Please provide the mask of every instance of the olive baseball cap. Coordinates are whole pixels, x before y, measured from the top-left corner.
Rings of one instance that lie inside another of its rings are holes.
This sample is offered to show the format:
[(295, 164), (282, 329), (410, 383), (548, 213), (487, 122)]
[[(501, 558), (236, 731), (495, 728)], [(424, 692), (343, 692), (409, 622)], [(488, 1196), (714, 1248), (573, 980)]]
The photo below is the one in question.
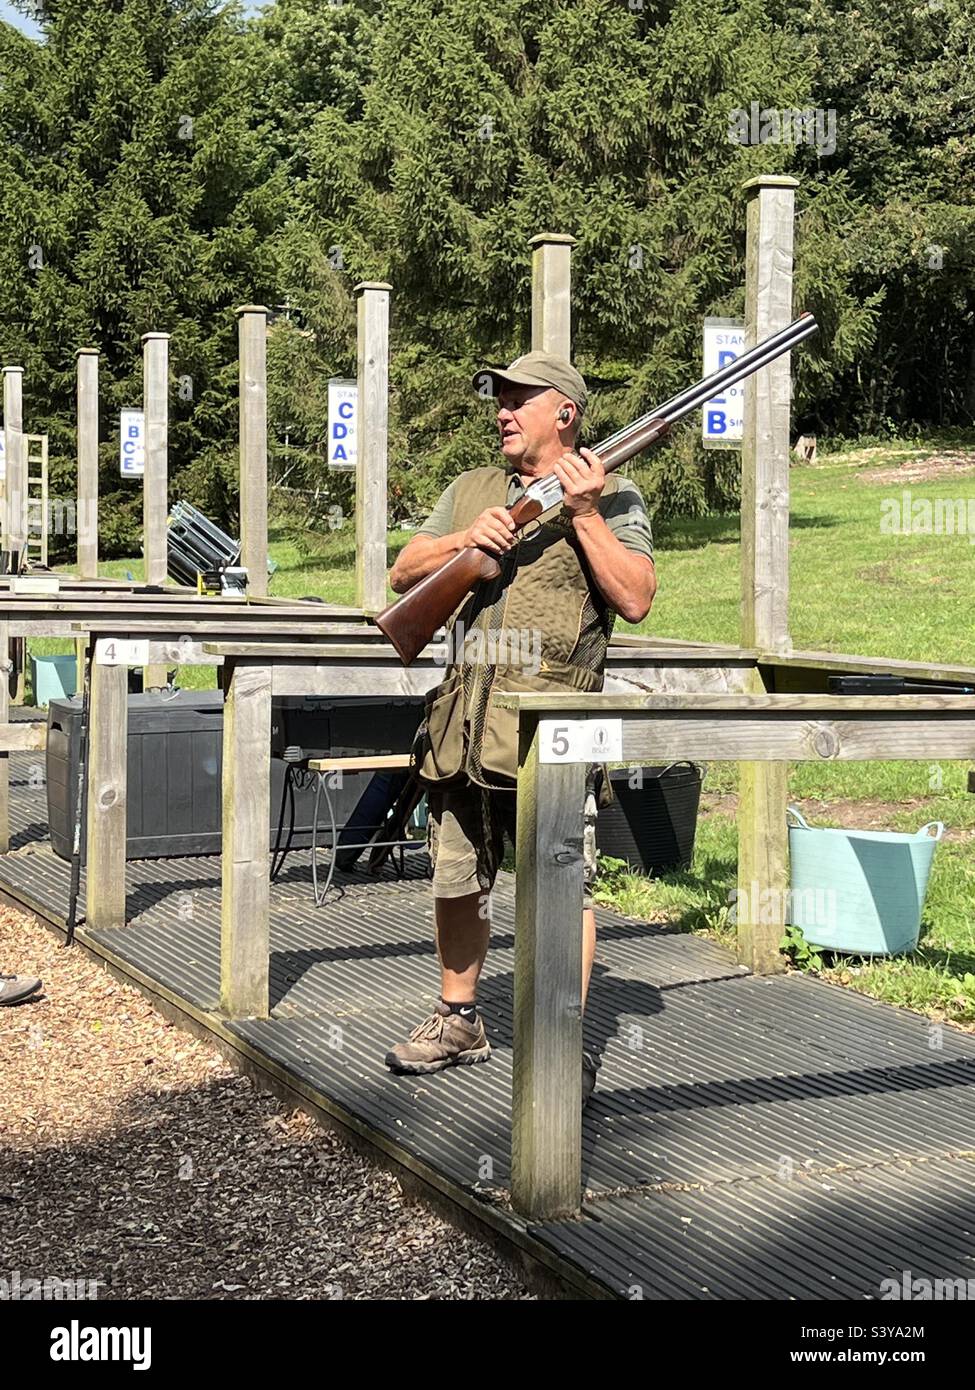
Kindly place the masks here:
[(507, 368), (483, 367), (472, 378), (473, 389), (483, 396), (495, 397), (503, 384), (522, 385), (553, 388), (575, 403), (581, 415), (585, 412), (588, 396), (586, 384), (580, 373), (566, 360), (554, 354), (542, 351), (532, 351), (517, 358)]

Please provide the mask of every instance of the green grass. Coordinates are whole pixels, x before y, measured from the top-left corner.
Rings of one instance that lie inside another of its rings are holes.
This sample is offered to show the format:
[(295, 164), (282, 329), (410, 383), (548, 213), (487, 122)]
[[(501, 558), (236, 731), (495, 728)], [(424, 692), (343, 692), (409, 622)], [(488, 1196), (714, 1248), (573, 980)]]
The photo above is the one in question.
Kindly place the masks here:
[[(821, 457), (819, 464), (791, 469), (791, 635), (797, 648), (975, 666), (975, 548), (966, 535), (892, 535), (881, 532), (881, 501), (909, 491), (913, 499), (975, 498), (975, 472), (924, 480), (866, 481), (858, 474), (916, 462), (937, 451), (968, 449), (975, 464), (975, 435), (906, 442)], [(826, 956), (821, 963), (824, 976), (883, 999), (970, 1026), (975, 1017), (975, 834), (941, 843), (935, 857), (918, 951), (909, 958), (870, 961)], [(815, 824), (858, 821), (894, 830), (915, 830), (928, 820), (942, 820), (953, 833), (975, 831), (975, 797), (966, 792), (966, 764), (938, 763), (801, 763), (790, 769), (790, 796), (806, 803), (806, 818)], [(737, 515), (657, 523), (655, 527), (659, 591), (650, 617), (633, 632), (735, 644), (739, 636), (739, 523)], [(732, 805), (701, 815), (692, 870), (655, 880), (608, 870), (602, 876), (596, 899), (626, 914), (664, 920), (730, 944), (735, 933), (730, 914), (738, 845)], [(288, 598), (314, 595), (335, 603), (354, 604), (354, 533), (351, 523), (336, 531), (311, 531), (278, 519), (271, 530), (271, 554), (278, 565), (269, 591)], [(707, 771), (706, 792), (735, 794), (736, 765), (712, 764)], [(141, 578), (142, 560), (119, 560), (102, 565), (105, 576)], [(179, 683), (197, 687), (215, 684), (213, 668), (185, 668)], [(410, 536), (400, 531), (389, 534), (390, 562)], [(37, 641), (32, 650), (69, 650), (70, 643)]]
[[(881, 501), (909, 491), (912, 499), (975, 499), (975, 473), (917, 481), (867, 482), (857, 474), (917, 461), (939, 448), (937, 440), (827, 456), (818, 466), (791, 469), (790, 629), (797, 648), (975, 666), (975, 549), (967, 535), (892, 535), (881, 532)], [(928, 890), (918, 951), (908, 958), (877, 960), (824, 956), (822, 975), (888, 1001), (969, 1026), (975, 1019), (975, 837), (939, 845)], [(929, 820), (942, 820), (953, 832), (975, 829), (975, 797), (966, 791), (968, 766), (960, 762), (797, 763), (790, 770), (790, 797), (819, 803), (806, 817), (815, 824), (836, 824), (836, 803), (861, 803), (865, 824), (873, 825), (880, 809), (882, 828), (912, 832)], [(739, 525), (737, 516), (660, 523), (656, 528), (659, 590), (651, 615), (637, 630), (669, 637), (737, 643), (739, 616)], [(608, 873), (596, 897), (623, 913), (671, 921), (684, 929), (703, 932), (730, 945), (735, 932), (730, 917), (737, 851), (734, 817), (721, 811), (700, 818), (692, 870), (651, 881), (625, 872)], [(735, 764), (712, 764), (706, 778), (707, 791), (734, 794), (738, 780)], [(845, 807), (844, 824), (856, 825), (856, 805)], [(975, 436), (960, 442), (975, 451)]]

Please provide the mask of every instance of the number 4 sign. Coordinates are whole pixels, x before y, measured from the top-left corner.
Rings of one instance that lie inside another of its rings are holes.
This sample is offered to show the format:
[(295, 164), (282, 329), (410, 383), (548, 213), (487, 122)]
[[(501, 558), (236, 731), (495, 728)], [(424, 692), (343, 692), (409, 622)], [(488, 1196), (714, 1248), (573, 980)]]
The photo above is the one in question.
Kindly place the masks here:
[(542, 763), (601, 762), (622, 761), (622, 719), (609, 720), (540, 720), (539, 725), (539, 758)]
[(149, 664), (149, 640), (138, 640), (103, 638), (96, 641), (95, 662), (99, 665), (145, 666)]

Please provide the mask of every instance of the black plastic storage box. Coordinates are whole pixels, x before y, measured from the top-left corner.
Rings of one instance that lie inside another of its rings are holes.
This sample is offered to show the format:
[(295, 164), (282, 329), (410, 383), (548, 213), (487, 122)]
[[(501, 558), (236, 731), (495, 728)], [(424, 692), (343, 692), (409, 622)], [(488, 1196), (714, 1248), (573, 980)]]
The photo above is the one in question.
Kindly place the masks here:
[[(703, 769), (694, 763), (681, 762), (665, 766), (615, 769), (610, 772), (615, 801), (598, 812), (596, 832), (597, 846), (602, 854), (626, 861), (631, 868), (651, 875), (689, 867), (692, 859), (703, 774)], [(643, 775), (638, 779), (633, 775), (638, 771)]]
[(409, 752), (424, 710), (424, 696), (326, 696), (288, 697), (275, 700), (272, 711), (271, 747), (273, 756), (292, 762), (327, 756), (354, 756), (361, 753), (393, 754)]
[[(220, 691), (180, 691), (173, 695), (154, 693), (128, 696), (127, 859), (220, 853), (221, 844), (221, 812), (223, 697)], [(51, 701), (48, 714), (47, 771), (48, 818), (54, 853), (70, 860), (73, 842), (80, 732), (81, 698)], [(371, 773), (345, 773), (339, 786), (329, 786), (338, 824), (345, 824), (369, 783)], [(310, 846), (314, 791), (313, 778), (307, 786), (295, 788), (295, 817), (291, 848)], [(287, 764), (272, 756), (269, 816), (269, 845), (276, 843)], [(370, 700), (360, 727), (361, 742), (353, 751), (375, 751), (368, 734), (385, 735)], [(284, 704), (303, 702), (283, 698), (272, 705), (272, 725)], [(287, 842), (290, 817), (286, 806), (281, 843)]]

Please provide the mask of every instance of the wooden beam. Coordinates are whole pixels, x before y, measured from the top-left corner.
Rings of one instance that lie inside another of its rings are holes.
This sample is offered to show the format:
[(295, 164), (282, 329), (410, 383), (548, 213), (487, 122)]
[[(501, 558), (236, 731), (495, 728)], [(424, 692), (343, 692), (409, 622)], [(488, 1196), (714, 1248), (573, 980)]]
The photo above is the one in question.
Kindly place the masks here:
[(839, 653), (792, 650), (789, 654), (775, 653), (761, 653), (758, 658), (760, 664), (774, 672), (818, 675), (841, 674), (870, 674), (899, 676), (910, 680), (948, 682), (954, 682), (975, 686), (975, 668), (931, 662), (898, 660), (882, 657), (868, 657)]
[(99, 441), (98, 418), (98, 388), (99, 356), (96, 348), (81, 348), (77, 355), (77, 512), (76, 522), (78, 570), (82, 580), (96, 580), (98, 571), (98, 457)]
[(271, 678), (268, 666), (235, 662), (229, 674), (224, 708), (222, 794), (221, 1009), (229, 1018), (267, 1018), (269, 1011), (269, 874), (268, 815), (270, 772)]
[(833, 715), (840, 718), (861, 712), (890, 713), (930, 712), (935, 713), (975, 712), (975, 696), (933, 693), (924, 695), (860, 696), (757, 693), (721, 693), (691, 692), (618, 695), (563, 692), (516, 693), (498, 692), (492, 698), (502, 706), (535, 712), (550, 711), (561, 716), (574, 712), (580, 717), (618, 713), (628, 715), (643, 712), (653, 716), (667, 712), (691, 718), (696, 714), (750, 715), (755, 714), (767, 715), (809, 713)]
[(880, 714), (853, 719), (786, 719), (779, 717), (681, 718), (677, 713), (661, 713), (646, 722), (623, 722), (623, 761), (665, 761), (676, 756), (707, 761), (836, 761), (957, 759), (975, 756), (975, 716), (940, 712), (937, 717), (921, 713), (885, 719)]
[(361, 625), (324, 605), (298, 604), (273, 608), (196, 598), (188, 600), (181, 594), (169, 591), (145, 595), (134, 594), (89, 596), (59, 592), (57, 596), (19, 593), (0, 591), (0, 607), (7, 616), (43, 613), (65, 613), (80, 621), (98, 615), (123, 619), (157, 616), (168, 619), (194, 621), (204, 624), (211, 617), (218, 618), (231, 617), (259, 631), (269, 621), (295, 621), (310, 626), (334, 622), (350, 631), (356, 641), (375, 641), (374, 632), (378, 631)]
[[(227, 642), (218, 640), (204, 642), (206, 650), (216, 655), (250, 657), (260, 657), (320, 661), (361, 661), (363, 665), (378, 666), (391, 661), (399, 662), (400, 669), (406, 671), (391, 645), (361, 643), (357, 635), (347, 643), (338, 638), (335, 642), (308, 643), (297, 649), (294, 642), (275, 642), (263, 643), (256, 641)], [(442, 654), (432, 647), (427, 647), (416, 660), (444, 670)]]
[(659, 657), (655, 654), (646, 654), (642, 659), (637, 654), (634, 660), (629, 654), (621, 660), (607, 655), (603, 684), (603, 693), (626, 695), (641, 692), (649, 694), (706, 691), (729, 693), (748, 690), (756, 667), (748, 665), (707, 664), (697, 659)]
[(344, 643), (364, 643), (376, 649), (388, 640), (380, 632), (357, 628), (349, 624), (301, 620), (287, 616), (279, 620), (276, 616), (270, 616), (260, 623), (248, 622), (235, 613), (203, 619), (188, 619), (179, 615), (175, 618), (157, 614), (141, 616), (136, 613), (131, 617), (97, 617), (84, 623), (77, 621), (70, 623), (73, 629), (88, 631), (94, 621), (99, 633), (130, 633), (134, 636), (159, 633), (175, 639), (184, 634), (200, 640), (238, 637), (243, 642), (253, 641), (256, 635), (285, 637), (293, 641), (312, 641), (321, 645), (323, 638), (333, 638)]
[(662, 637), (656, 635), (613, 633), (610, 638), (610, 648), (632, 647), (647, 648), (659, 648), (665, 651), (674, 650), (675, 654), (693, 656), (699, 653), (708, 656), (720, 654), (734, 661), (755, 661), (759, 654), (757, 649), (748, 649), (728, 644), (721, 644)]
[[(0, 620), (0, 723), (7, 724), (9, 717), (9, 679), (10, 647), (9, 624)], [(10, 845), (9, 795), (9, 758), (6, 752), (0, 751), (0, 853), (8, 853)]]
[(268, 309), (262, 305), (245, 305), (238, 309), (239, 373), (240, 507), (241, 563), (247, 570), (247, 592), (255, 596), (266, 596), (268, 587), (268, 475), (267, 452), (267, 375), (266, 354)]
[(571, 360), (571, 252), (577, 241), (571, 235), (544, 232), (532, 237), (529, 244), (532, 249), (532, 313), (531, 346), (533, 351), (540, 350), (558, 355), (567, 361)]
[(356, 286), (357, 306), (357, 371), (358, 393), (355, 525), (356, 529), (356, 601), (367, 613), (377, 613), (387, 606), (387, 484), (388, 462), (389, 299), (391, 286), (384, 282), (362, 282)]
[(128, 694), (127, 667), (100, 664), (96, 657), (91, 666), (88, 760), (87, 850), (86, 869), (86, 925), (90, 930), (123, 927), (126, 922), (127, 752), (127, 708)]
[(0, 749), (4, 752), (40, 751), (46, 748), (47, 724), (40, 722), (19, 721), (15, 723), (0, 722)]
[(299, 666), (290, 660), (274, 660), (272, 666), (272, 695), (366, 695), (411, 696), (425, 694), (443, 680), (443, 667), (434, 665), (418, 666), (415, 662), (405, 670), (395, 657), (381, 664), (364, 665), (361, 661), (341, 662), (320, 661)]
[(886, 760), (942, 758), (966, 758), (972, 755), (975, 726), (975, 697), (946, 695), (860, 697), (757, 694), (680, 694), (643, 696), (500, 694), (495, 697), (500, 705), (555, 719), (618, 718), (622, 727), (622, 753), (625, 763), (678, 756), (712, 761), (752, 759), (762, 762), (801, 760)]
[(512, 1201), (515, 1209), (533, 1221), (556, 1219), (577, 1213), (581, 1205), (581, 1160), (583, 817), (586, 767), (583, 763), (543, 764), (539, 761), (536, 721), (530, 718), (523, 722), (517, 798), (517, 870), (514, 1002), (512, 1136)]

